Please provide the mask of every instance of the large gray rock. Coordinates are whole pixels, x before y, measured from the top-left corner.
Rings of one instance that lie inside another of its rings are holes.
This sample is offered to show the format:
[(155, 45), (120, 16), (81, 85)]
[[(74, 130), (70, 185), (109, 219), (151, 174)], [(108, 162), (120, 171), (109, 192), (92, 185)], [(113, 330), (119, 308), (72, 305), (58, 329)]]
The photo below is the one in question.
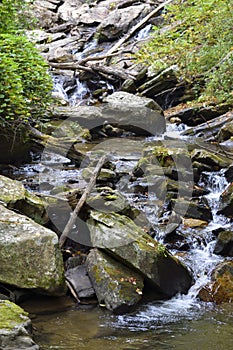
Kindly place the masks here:
[(63, 295), (66, 289), (65, 286), (63, 265), (62, 256), (60, 251), (56, 234), (50, 230), (41, 226), (30, 219), (9, 210), (3, 206), (0, 206), (0, 282), (21, 288), (32, 289), (42, 293), (54, 295)]
[(86, 261), (88, 272), (93, 284), (99, 303), (115, 313), (122, 313), (127, 312), (140, 301), (142, 296), (143, 282), (143, 277), (136, 273), (98, 249), (93, 249), (89, 254)]
[(39, 346), (35, 344), (32, 338), (31, 333), (32, 326), (31, 325), (31, 321), (29, 318), (27, 313), (21, 308), (10, 301), (6, 301), (0, 300), (0, 346), (1, 350), (35, 350), (39, 350)]
[(192, 278), (186, 267), (167, 250), (164, 246), (153, 239), (139, 227), (135, 225), (133, 221), (127, 217), (120, 214), (92, 212), (90, 218), (87, 222), (89, 227), (91, 239), (93, 246), (103, 248), (118, 260), (142, 274), (154, 286), (152, 289), (156, 295), (159, 293), (169, 298), (179, 292), (186, 293), (191, 285)]
[(42, 199), (30, 192), (25, 189), (21, 182), (8, 178), (4, 176), (0, 175), (0, 202), (4, 203), (9, 209), (17, 210), (22, 213), (31, 218), (38, 223), (43, 225), (47, 223), (49, 219), (48, 218), (45, 208), (45, 204)]
[(139, 4), (141, 5), (131, 6), (127, 7), (127, 9), (123, 8), (124, 9), (116, 9), (112, 11), (108, 15), (97, 28), (96, 33), (97, 33), (99, 42), (110, 41), (116, 39), (121, 35), (127, 32), (136, 22), (149, 13), (151, 9), (150, 5), (146, 4)]
[(89, 129), (96, 128), (103, 125), (106, 121), (113, 125), (135, 133), (139, 135), (155, 135), (162, 134), (166, 129), (165, 120), (162, 110), (156, 102), (149, 98), (137, 96), (124, 92), (116, 92), (104, 100), (105, 103), (98, 107), (94, 106), (63, 107), (55, 108), (54, 116), (70, 118), (77, 121), (81, 126)]

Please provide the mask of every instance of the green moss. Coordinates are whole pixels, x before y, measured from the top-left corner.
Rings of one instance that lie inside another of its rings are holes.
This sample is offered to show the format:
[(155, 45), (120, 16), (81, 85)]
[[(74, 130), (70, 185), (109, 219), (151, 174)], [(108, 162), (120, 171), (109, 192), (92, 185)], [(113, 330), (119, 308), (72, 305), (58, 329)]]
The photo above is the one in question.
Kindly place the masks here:
[(15, 326), (28, 320), (28, 313), (26, 312), (21, 308), (15, 304), (9, 301), (0, 301), (0, 329), (13, 329)]

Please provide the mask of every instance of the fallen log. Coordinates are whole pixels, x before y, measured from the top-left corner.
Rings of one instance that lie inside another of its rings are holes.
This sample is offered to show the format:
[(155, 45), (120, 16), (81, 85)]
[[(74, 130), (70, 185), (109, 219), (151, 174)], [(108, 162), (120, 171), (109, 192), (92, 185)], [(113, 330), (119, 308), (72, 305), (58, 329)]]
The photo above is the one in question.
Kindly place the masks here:
[(80, 70), (95, 74), (100, 74), (100, 75), (104, 74), (106, 76), (107, 75), (110, 80), (112, 80), (111, 76), (124, 80), (127, 79), (135, 79), (135, 77), (132, 73), (122, 69), (117, 69), (114, 67), (109, 67), (102, 65), (93, 64), (89, 66), (80, 65), (80, 64), (75, 62), (59, 63), (49, 62), (50, 66), (54, 68), (62, 69), (75, 70), (73, 71)]
[(59, 242), (61, 248), (63, 247), (69, 234), (80, 211), (96, 182), (96, 180), (103, 165), (106, 160), (107, 156), (103, 155), (99, 160), (97, 164), (89, 183), (78, 202), (67, 223), (60, 237)]

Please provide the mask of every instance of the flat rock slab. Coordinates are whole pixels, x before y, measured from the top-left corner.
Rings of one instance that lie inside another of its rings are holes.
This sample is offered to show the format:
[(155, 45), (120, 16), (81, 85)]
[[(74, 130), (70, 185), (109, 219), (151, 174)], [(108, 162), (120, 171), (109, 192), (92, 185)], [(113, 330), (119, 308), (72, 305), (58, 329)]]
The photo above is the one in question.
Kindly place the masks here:
[(98, 107), (96, 106), (61, 107), (57, 107), (54, 112), (54, 117), (66, 118), (70, 118), (70, 120), (75, 120), (83, 127), (90, 129), (96, 128), (102, 126), (106, 121), (113, 125), (134, 133), (137, 135), (159, 135), (165, 132), (166, 127), (165, 120), (162, 109), (152, 99), (138, 96), (125, 92), (116, 92), (104, 100), (105, 103)]
[(3, 206), (0, 206), (0, 282), (21, 288), (32, 289), (42, 293), (54, 295), (61, 295), (65, 293), (65, 285), (63, 263), (62, 257), (59, 246), (57, 235), (52, 231), (38, 224), (26, 217), (9, 210)]
[(143, 277), (109, 256), (105, 253), (97, 249), (93, 249), (89, 254), (86, 261), (88, 272), (94, 287), (99, 303), (115, 313), (124, 313), (129, 311), (141, 300), (143, 285)]

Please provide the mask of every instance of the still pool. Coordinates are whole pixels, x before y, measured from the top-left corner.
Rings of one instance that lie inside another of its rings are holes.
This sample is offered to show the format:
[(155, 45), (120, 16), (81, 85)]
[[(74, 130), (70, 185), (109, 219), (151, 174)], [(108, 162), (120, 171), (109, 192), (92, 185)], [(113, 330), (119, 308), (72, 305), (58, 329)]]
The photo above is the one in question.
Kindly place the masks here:
[(233, 304), (226, 304), (219, 306), (207, 303), (201, 303), (196, 300), (191, 300), (186, 297), (177, 297), (168, 301), (143, 305), (134, 313), (122, 316), (116, 316), (105, 310), (94, 306), (78, 306), (68, 299), (57, 299), (43, 298), (24, 303), (23, 307), (30, 312), (33, 321), (34, 337), (42, 350), (56, 349), (63, 350), (141, 350), (151, 349), (204, 350), (229, 350), (233, 348)]

